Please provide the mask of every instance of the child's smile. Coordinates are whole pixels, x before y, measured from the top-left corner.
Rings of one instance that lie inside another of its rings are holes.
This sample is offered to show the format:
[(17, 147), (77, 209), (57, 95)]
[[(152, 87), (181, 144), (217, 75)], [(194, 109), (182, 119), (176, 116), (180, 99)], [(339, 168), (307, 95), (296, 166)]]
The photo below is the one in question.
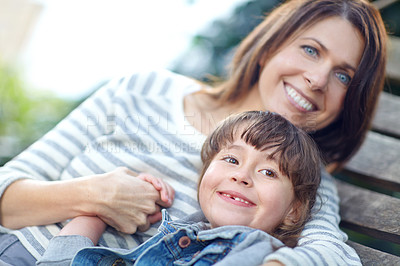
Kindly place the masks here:
[(244, 207), (252, 207), (256, 205), (244, 196), (239, 193), (233, 192), (235, 191), (221, 192), (219, 190), (218, 194), (222, 199), (232, 204)]

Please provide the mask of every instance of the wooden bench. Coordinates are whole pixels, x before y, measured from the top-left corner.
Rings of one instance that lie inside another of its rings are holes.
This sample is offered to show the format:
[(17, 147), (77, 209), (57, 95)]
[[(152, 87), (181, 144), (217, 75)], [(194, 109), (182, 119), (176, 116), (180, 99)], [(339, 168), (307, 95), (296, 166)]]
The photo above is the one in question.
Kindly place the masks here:
[[(337, 176), (337, 184), (341, 202), (340, 207), (341, 221), (340, 225), (345, 231), (349, 230), (368, 237), (374, 242), (378, 242), (373, 249), (361, 241), (351, 239), (352, 232), (348, 244), (354, 248), (361, 258), (363, 265), (400, 265), (400, 136), (400, 97), (387, 93), (382, 93), (380, 100), (377, 113), (373, 122), (373, 126), (360, 150)], [(391, 247), (389, 253), (380, 250), (384, 250), (382, 243)]]
[[(360, 257), (363, 265), (400, 265), (400, 97), (387, 93), (383, 93), (380, 98), (378, 109), (373, 122), (372, 128), (361, 148), (340, 173), (336, 174), (340, 201), (341, 228), (350, 234), (348, 244), (356, 250)], [(390, 42), (388, 48), (387, 79), (389, 86), (400, 87), (400, 37), (390, 36)], [(386, 8), (399, 0), (381, 0), (373, 2), (379, 9)]]

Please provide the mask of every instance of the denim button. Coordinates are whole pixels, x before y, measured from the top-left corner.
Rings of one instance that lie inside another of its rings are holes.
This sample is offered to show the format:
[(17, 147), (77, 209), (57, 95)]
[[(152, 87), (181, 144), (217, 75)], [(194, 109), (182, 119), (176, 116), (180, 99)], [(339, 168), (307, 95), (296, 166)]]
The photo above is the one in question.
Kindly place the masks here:
[(181, 248), (185, 248), (189, 246), (191, 242), (190, 238), (188, 236), (184, 236), (180, 238), (178, 242), (178, 243)]
[(116, 259), (112, 265), (113, 266), (125, 266), (126, 265), (124, 261), (122, 260), (124, 259), (118, 258), (117, 261)]

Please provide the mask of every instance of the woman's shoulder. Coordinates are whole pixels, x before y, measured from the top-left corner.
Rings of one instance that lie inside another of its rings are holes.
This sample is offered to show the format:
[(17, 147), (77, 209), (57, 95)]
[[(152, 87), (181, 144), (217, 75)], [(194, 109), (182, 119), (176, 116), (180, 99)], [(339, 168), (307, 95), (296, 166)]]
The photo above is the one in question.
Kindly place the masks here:
[(193, 91), (197, 89), (201, 86), (200, 82), (190, 77), (179, 74), (166, 69), (147, 69), (145, 70), (134, 71), (114, 80), (123, 90), (130, 91), (130, 93), (139, 94), (145, 96), (176, 94), (178, 92)]
[(144, 99), (151, 99), (155, 101), (163, 100), (178, 101), (186, 95), (201, 89), (204, 85), (192, 78), (164, 69), (152, 69), (150, 70), (146, 70), (132, 71), (127, 73), (123, 73), (112, 78), (96, 91), (92, 96), (97, 98), (115, 101), (128, 101)]

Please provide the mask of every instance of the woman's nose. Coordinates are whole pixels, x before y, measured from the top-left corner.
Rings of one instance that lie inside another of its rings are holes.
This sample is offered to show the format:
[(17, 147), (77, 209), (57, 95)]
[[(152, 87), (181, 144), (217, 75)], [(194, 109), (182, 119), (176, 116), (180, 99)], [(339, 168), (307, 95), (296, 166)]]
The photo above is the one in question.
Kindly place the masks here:
[(317, 69), (313, 69), (312, 71), (304, 73), (304, 79), (307, 86), (310, 90), (315, 90), (326, 91), (328, 86), (330, 71), (327, 67), (321, 66), (320, 65)]

